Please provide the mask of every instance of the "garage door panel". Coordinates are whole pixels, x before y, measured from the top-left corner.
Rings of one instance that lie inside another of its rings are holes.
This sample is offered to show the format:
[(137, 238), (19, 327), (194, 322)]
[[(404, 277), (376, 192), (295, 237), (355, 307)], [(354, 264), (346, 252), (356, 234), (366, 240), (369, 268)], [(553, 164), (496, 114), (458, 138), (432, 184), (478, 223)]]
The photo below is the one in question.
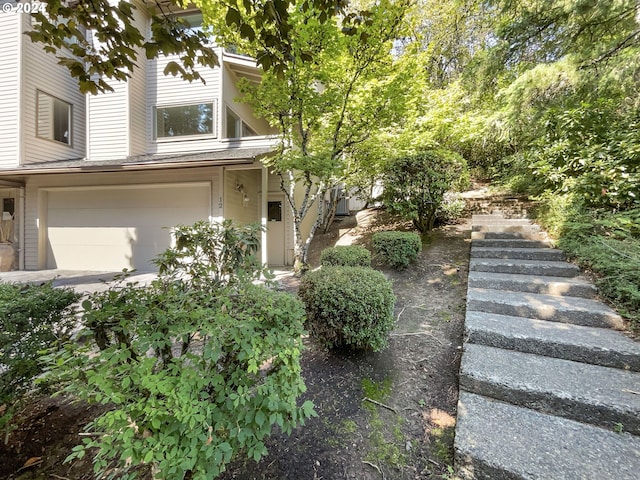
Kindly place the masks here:
[[(175, 226), (174, 220), (180, 219), (180, 223), (188, 224), (204, 218), (187, 214), (190, 209), (169, 207), (165, 208), (142, 208), (128, 207), (130, 208), (117, 210), (112, 208), (94, 209), (79, 208), (75, 210), (71, 209), (49, 209), (49, 228), (66, 227), (90, 228), (95, 227), (126, 227), (137, 228), (146, 226), (171, 228)], [(122, 214), (125, 210), (136, 210), (136, 215)]]
[(47, 240), (47, 267), (52, 268), (105, 270), (119, 271), (124, 268), (136, 268), (142, 270), (156, 269), (151, 261), (171, 244), (171, 227), (180, 224), (191, 224), (198, 220), (207, 220), (210, 209), (210, 186), (201, 184), (166, 186), (154, 188), (125, 189), (109, 188), (105, 189), (50, 191), (48, 197)]

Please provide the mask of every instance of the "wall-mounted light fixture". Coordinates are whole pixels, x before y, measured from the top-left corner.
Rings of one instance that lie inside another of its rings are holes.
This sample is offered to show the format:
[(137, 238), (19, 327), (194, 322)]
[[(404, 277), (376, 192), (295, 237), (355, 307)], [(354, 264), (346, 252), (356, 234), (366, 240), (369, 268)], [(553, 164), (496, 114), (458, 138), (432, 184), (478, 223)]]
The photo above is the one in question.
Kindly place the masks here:
[(242, 204), (245, 209), (248, 205), (249, 201), (249, 197), (246, 192), (244, 185), (242, 184), (237, 180), (236, 179), (235, 187), (234, 187), (236, 191), (242, 194)]

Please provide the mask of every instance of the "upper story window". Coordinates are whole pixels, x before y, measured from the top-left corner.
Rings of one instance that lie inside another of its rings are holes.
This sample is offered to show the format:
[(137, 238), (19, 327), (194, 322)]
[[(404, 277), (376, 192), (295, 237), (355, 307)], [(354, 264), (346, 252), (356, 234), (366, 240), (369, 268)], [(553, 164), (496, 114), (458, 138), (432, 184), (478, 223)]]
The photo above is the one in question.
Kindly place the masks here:
[(199, 11), (193, 11), (189, 12), (186, 12), (179, 15), (179, 18), (183, 20), (185, 24), (186, 29), (195, 31), (202, 30), (203, 18), (203, 14)]
[(155, 139), (178, 137), (212, 135), (214, 134), (214, 112), (213, 103), (201, 103), (197, 104), (192, 104), (176, 106), (156, 107), (155, 112)]
[(255, 136), (258, 134), (250, 127), (234, 112), (228, 107), (226, 109), (226, 138), (239, 138), (244, 137)]
[(67, 145), (71, 145), (72, 105), (64, 101), (38, 90), (36, 94), (37, 114), (37, 136), (45, 139), (57, 141)]

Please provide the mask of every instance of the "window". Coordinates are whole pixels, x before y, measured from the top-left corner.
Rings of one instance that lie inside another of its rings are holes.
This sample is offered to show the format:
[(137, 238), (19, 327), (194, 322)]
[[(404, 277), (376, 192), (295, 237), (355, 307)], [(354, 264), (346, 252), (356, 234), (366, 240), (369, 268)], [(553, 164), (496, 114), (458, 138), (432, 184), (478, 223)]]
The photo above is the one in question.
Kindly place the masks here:
[(236, 115), (228, 106), (226, 109), (226, 138), (239, 138), (243, 137), (256, 136), (257, 133)]
[(164, 138), (203, 135), (213, 135), (214, 131), (213, 118), (213, 103), (201, 103), (188, 105), (164, 107), (157, 107), (155, 118), (156, 122), (155, 129), (155, 138), (159, 139)]
[(282, 201), (268, 201), (268, 222), (282, 222)]
[(38, 90), (37, 95), (37, 136), (43, 138), (71, 145), (71, 114), (72, 108), (71, 104)]

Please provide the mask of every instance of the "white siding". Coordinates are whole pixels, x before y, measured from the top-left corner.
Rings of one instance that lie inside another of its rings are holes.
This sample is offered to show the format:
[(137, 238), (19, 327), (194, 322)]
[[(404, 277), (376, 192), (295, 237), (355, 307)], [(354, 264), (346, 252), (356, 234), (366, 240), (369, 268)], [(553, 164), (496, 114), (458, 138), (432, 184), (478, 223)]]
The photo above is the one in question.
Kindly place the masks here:
[(229, 170), (225, 171), (224, 182), (224, 213), (225, 218), (231, 219), (239, 224), (244, 224), (259, 223), (261, 215), (261, 170)]
[(25, 269), (30, 270), (45, 268), (46, 252), (47, 246), (45, 242), (40, 250), (41, 236), (44, 241), (47, 225), (47, 193), (46, 188), (65, 187), (84, 187), (114, 185), (135, 185), (192, 182), (211, 182), (211, 217), (220, 217), (222, 213), (219, 203), (222, 193), (220, 189), (221, 167), (209, 167), (178, 170), (152, 171), (144, 171), (112, 173), (50, 175), (33, 176), (28, 178), (26, 187), (25, 220)]
[(0, 168), (16, 167), (19, 163), (18, 155), (19, 149), (19, 97), (20, 75), (19, 61), (20, 41), (20, 15), (9, 13), (0, 13), (0, 102), (2, 115), (0, 115)]
[(127, 84), (123, 82), (110, 84), (115, 90), (111, 92), (88, 96), (89, 110), (89, 150), (88, 160), (110, 160), (126, 158), (129, 152), (128, 134), (127, 130), (129, 125), (127, 116), (128, 112)]
[(268, 123), (263, 119), (258, 119), (254, 116), (252, 108), (246, 103), (238, 102), (235, 100), (241, 96), (239, 91), (236, 86), (237, 78), (234, 73), (230, 71), (228, 67), (224, 67), (222, 72), (223, 76), (223, 90), (222, 94), (223, 104), (221, 108), (221, 126), (220, 131), (223, 139), (226, 135), (226, 106), (228, 106), (250, 127), (259, 135), (266, 135), (277, 134), (277, 130), (270, 127)]
[[(129, 132), (129, 155), (139, 155), (147, 153), (147, 104), (146, 89), (147, 75), (146, 71), (147, 67), (146, 55), (142, 49), (138, 49), (137, 56), (136, 67), (128, 83), (128, 93), (129, 97), (128, 102), (129, 120), (128, 118)], [(139, 9), (135, 11), (135, 23), (141, 31), (146, 31), (148, 27), (148, 17)]]
[[(79, 92), (77, 81), (70, 76), (66, 68), (58, 65), (55, 56), (45, 52), (40, 44), (32, 43), (28, 36), (22, 35), (22, 82), (21, 105), (22, 119), (21, 125), (23, 130), (22, 139), (24, 143), (22, 160), (23, 164), (38, 162), (81, 158), (85, 157), (85, 96)], [(60, 99), (72, 105), (71, 145), (37, 137), (37, 113), (36, 96), (38, 90)], [(20, 15), (24, 31), (29, 30), (31, 19), (30, 15)]]
[[(205, 139), (167, 139), (154, 140), (154, 115), (156, 106), (165, 106), (206, 103), (214, 102), (214, 119), (218, 119), (219, 115), (220, 101), (221, 69), (217, 67), (213, 69), (201, 67), (197, 69), (205, 80), (206, 84), (198, 80), (191, 83), (186, 82), (179, 77), (167, 76), (162, 73), (168, 62), (174, 59), (170, 57), (147, 61), (147, 133), (150, 153), (164, 154), (169, 153), (179, 153), (214, 150), (220, 147), (218, 135), (213, 135)], [(220, 125), (214, 125), (214, 131), (218, 131)]]

